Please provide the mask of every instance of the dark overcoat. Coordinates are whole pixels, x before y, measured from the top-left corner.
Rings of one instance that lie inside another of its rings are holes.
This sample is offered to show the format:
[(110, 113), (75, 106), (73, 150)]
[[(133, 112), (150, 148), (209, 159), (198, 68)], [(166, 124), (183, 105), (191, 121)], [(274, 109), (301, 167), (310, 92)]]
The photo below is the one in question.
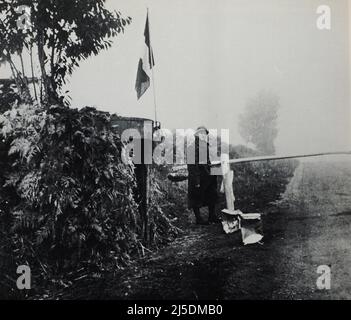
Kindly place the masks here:
[[(194, 143), (190, 144), (187, 149), (187, 153), (188, 181), (188, 207), (190, 208), (207, 206), (216, 204), (218, 198), (217, 185), (217, 176), (211, 175), (211, 171), (209, 153), (209, 147), (208, 143), (202, 142), (200, 143), (197, 136)], [(205, 145), (207, 149), (205, 159), (199, 156), (199, 146)], [(193, 155), (196, 156), (191, 158), (195, 161), (189, 160), (189, 155)], [(201, 187), (195, 187), (199, 185)]]

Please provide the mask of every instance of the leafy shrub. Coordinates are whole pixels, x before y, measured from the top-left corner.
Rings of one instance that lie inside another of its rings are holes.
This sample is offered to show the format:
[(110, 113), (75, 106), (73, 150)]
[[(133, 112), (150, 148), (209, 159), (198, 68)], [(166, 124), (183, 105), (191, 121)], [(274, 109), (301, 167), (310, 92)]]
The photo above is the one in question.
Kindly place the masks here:
[[(44, 110), (32, 105), (19, 105), (14, 107), (0, 116), (0, 126), (3, 139), (1, 149), (4, 167), (0, 175), (0, 230), (1, 234), (0, 255), (6, 255), (6, 265), (0, 265), (0, 269), (15, 270), (17, 264), (30, 264), (37, 285), (43, 281), (70, 283), (68, 275), (80, 271), (90, 275), (126, 266), (133, 256), (138, 253), (144, 253), (145, 245), (142, 232), (145, 227), (141, 218), (133, 195), (136, 185), (133, 164), (127, 165), (122, 162), (121, 155), (123, 147), (119, 136), (110, 128), (110, 115), (91, 108), (79, 110), (56, 106)], [(160, 184), (160, 176), (157, 168), (152, 168), (150, 176), (150, 204), (148, 210), (148, 226), (149, 236), (147, 245), (159, 246), (174, 238), (179, 230), (173, 226), (165, 208), (168, 203)], [(7, 282), (0, 279), (1, 286)], [(10, 289), (13, 283), (6, 287)]]
[(2, 79), (1, 81), (0, 79), (0, 113), (2, 113), (10, 109), (17, 99), (18, 101), (21, 99), (19, 94), (18, 94), (16, 89), (16, 85), (10, 81)]
[(21, 105), (4, 113), (0, 119), (2, 126), (1, 132), (6, 141), (11, 141), (9, 154), (13, 159), (13, 164), (7, 175), (5, 187), (16, 192), (17, 200), (10, 209), (10, 227), (11, 243), (15, 248), (16, 262), (33, 264), (44, 260), (51, 269), (61, 271), (72, 267), (77, 268), (81, 265), (93, 267), (100, 271), (110, 267), (119, 267), (128, 261), (130, 253), (134, 252), (139, 244), (138, 236), (140, 227), (139, 216), (132, 192), (135, 183), (132, 166), (128, 166), (121, 162), (122, 145), (118, 136), (109, 127), (109, 114), (97, 111), (91, 107), (80, 110), (54, 106), (47, 110), (40, 110), (37, 106)]
[[(275, 161), (253, 162), (249, 163), (235, 164), (234, 171), (234, 181), (235, 207), (245, 212), (253, 212), (257, 210), (264, 210), (271, 204), (279, 199), (293, 176), (296, 168), (298, 164), (298, 160), (273, 160)], [(230, 146), (230, 158), (242, 158), (259, 156), (258, 152), (243, 146)]]
[(150, 231), (149, 234), (149, 243), (153, 244), (157, 247), (164, 244), (168, 243), (178, 235), (180, 230), (173, 225), (176, 216), (176, 212), (183, 209), (182, 204), (182, 197), (177, 196), (174, 192), (174, 189), (170, 190), (168, 181), (165, 172), (167, 171), (166, 167), (160, 166), (153, 166), (150, 171), (149, 180), (150, 178), (150, 196), (148, 210), (148, 227)]

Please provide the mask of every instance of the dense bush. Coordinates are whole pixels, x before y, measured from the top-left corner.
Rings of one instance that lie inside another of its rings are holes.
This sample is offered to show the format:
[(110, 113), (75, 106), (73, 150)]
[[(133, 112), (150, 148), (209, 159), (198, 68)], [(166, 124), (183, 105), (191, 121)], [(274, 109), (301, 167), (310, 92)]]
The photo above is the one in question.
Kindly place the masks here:
[[(298, 160), (277, 160), (273, 161), (255, 162), (248, 163), (236, 164), (232, 167), (234, 171), (234, 181), (235, 207), (245, 212), (252, 212), (265, 209), (274, 202), (280, 199), (292, 177), (298, 164)], [(243, 146), (238, 146), (234, 147), (230, 146), (230, 158), (242, 158), (258, 156), (258, 152)]]
[(121, 161), (121, 144), (119, 138), (109, 129), (109, 115), (87, 108), (80, 111), (61, 107), (51, 107), (47, 112), (32, 106), (21, 105), (7, 112), (1, 117), (2, 133), (5, 139), (11, 141), (9, 155), (13, 155), (13, 163), (4, 187), (11, 187), (15, 190), (19, 200), (11, 211), (11, 230), (14, 236), (13, 240), (17, 242), (19, 259), (38, 258), (48, 259), (56, 263), (59, 269), (83, 262), (101, 267), (107, 263), (119, 265), (128, 258), (128, 254), (137, 243), (138, 217), (135, 203), (131, 192), (134, 182), (132, 167), (124, 165)]
[(149, 239), (149, 243), (157, 247), (170, 242), (179, 234), (180, 230), (174, 224), (180, 214), (184, 214), (183, 206), (182, 205), (184, 197), (181, 197), (177, 191), (176, 186), (171, 186), (169, 181), (167, 181), (166, 173), (167, 169), (165, 167), (156, 165), (151, 168), (149, 176), (150, 182), (150, 196), (148, 208)]
[(153, 182), (157, 187), (158, 192), (157, 193), (158, 197), (156, 199), (158, 203), (160, 209), (173, 225), (175, 225), (181, 229), (188, 227), (192, 220), (193, 215), (189, 212), (188, 208), (187, 191), (187, 181), (184, 181), (175, 183), (169, 180), (168, 177), (169, 173), (172, 171), (172, 167), (167, 165), (155, 167), (153, 171)]
[[(110, 115), (91, 108), (85, 108), (81, 110), (53, 106), (47, 110), (42, 110), (35, 106), (21, 105), (13, 108), (0, 116), (1, 130), (5, 145), (9, 147), (9, 166), (0, 176), (5, 176), (5, 183), (1, 185), (0, 205), (3, 204), (3, 209), (0, 213), (0, 225), (8, 240), (6, 249), (15, 264), (27, 264), (45, 274), (62, 274), (66, 271), (78, 270), (80, 267), (97, 272), (121, 267), (128, 262), (131, 254), (139, 252), (144, 248), (141, 243), (141, 220), (133, 194), (135, 187), (135, 179), (132, 165), (125, 165), (121, 160), (122, 144), (118, 135), (110, 129)], [(159, 205), (162, 197), (156, 183), (152, 183), (149, 226), (151, 231), (150, 242), (157, 244), (176, 233)]]

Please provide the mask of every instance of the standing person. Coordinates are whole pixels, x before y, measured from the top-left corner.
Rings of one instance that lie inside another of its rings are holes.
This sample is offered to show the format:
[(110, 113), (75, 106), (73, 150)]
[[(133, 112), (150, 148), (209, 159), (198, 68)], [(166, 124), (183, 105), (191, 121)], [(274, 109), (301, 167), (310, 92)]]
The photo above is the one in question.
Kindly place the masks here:
[(200, 212), (201, 207), (207, 206), (209, 211), (209, 217), (208, 222), (212, 222), (215, 223), (219, 221), (216, 215), (215, 209), (218, 196), (217, 191), (217, 176), (212, 176), (211, 171), (209, 153), (209, 142), (208, 140), (209, 132), (205, 126), (199, 126), (195, 133), (195, 140), (187, 149), (187, 165), (189, 174), (188, 179), (188, 207), (193, 209), (196, 219), (196, 224), (207, 224), (207, 222), (201, 217)]

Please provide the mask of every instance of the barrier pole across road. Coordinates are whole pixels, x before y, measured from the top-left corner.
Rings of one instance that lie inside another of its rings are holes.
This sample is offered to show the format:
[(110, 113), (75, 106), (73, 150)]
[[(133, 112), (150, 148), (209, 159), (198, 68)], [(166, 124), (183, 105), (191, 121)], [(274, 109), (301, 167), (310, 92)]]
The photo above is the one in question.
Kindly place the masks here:
[[(298, 155), (278, 156), (261, 156), (244, 158), (230, 159), (228, 163), (230, 164), (245, 163), (262, 161), (277, 160), (295, 159), (313, 157), (327, 156), (334, 155), (351, 155), (351, 151), (342, 151), (338, 152), (327, 152), (323, 153), (307, 154)], [(221, 165), (221, 161), (215, 161), (211, 163), (211, 166), (219, 166)]]

